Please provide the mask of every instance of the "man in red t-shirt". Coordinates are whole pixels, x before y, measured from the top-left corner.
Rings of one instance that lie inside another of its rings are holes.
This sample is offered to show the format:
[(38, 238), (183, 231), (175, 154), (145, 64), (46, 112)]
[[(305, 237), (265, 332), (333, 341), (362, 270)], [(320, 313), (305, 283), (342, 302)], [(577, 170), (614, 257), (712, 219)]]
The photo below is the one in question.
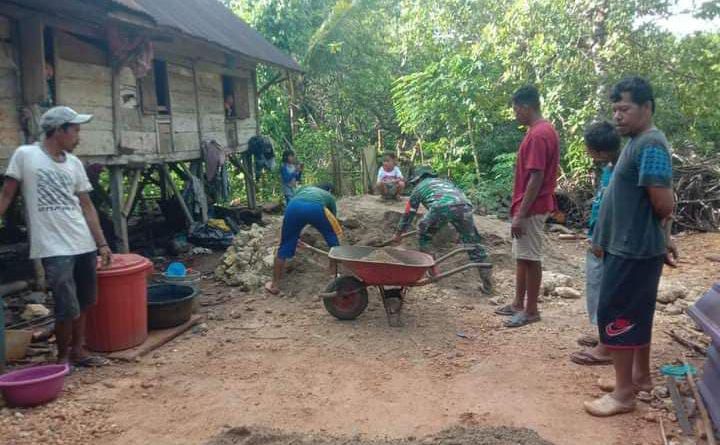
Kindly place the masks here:
[(544, 224), (549, 214), (557, 208), (554, 195), (559, 167), (559, 138), (552, 124), (541, 116), (539, 94), (535, 86), (526, 86), (519, 89), (513, 96), (513, 110), (519, 123), (528, 127), (527, 133), (520, 145), (517, 157), (511, 211), (512, 221), (511, 232), (513, 240), (512, 252), (516, 262), (516, 290), (514, 302), (498, 309), (495, 313), (512, 317), (504, 323), (506, 327), (520, 327), (540, 320), (537, 304), (542, 278), (542, 246)]

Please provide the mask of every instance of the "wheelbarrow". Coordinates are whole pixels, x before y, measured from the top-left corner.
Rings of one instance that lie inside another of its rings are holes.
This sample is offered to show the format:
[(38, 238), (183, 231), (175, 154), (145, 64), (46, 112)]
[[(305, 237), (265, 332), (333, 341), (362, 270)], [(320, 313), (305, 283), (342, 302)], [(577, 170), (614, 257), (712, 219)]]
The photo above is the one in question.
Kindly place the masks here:
[[(400, 318), (404, 299), (410, 287), (425, 286), (469, 269), (492, 269), (491, 263), (470, 263), (439, 273), (436, 266), (461, 253), (471, 251), (475, 247), (460, 247), (435, 260), (432, 256), (419, 251), (390, 248), (384, 248), (382, 257), (376, 255), (378, 248), (362, 246), (342, 246), (334, 247), (328, 252), (306, 245), (311, 250), (327, 255), (336, 265), (336, 276), (328, 285), (325, 291), (320, 294), (326, 309), (330, 314), (341, 320), (353, 320), (364, 312), (368, 305), (368, 286), (374, 286), (378, 288), (388, 319), (390, 326), (396, 327), (401, 325)], [(341, 275), (337, 273), (337, 264), (342, 264), (352, 275)]]

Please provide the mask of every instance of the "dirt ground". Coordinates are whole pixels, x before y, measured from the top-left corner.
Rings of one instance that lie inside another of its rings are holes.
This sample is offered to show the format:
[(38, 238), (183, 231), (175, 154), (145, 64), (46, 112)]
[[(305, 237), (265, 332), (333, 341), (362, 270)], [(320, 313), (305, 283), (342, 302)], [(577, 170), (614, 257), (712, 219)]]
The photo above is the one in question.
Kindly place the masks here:
[[(502, 328), (502, 318), (493, 315), (494, 304), (510, 300), (514, 288), (507, 223), (494, 218), (477, 217), (477, 223), (488, 244), (495, 267), (496, 291), (492, 299), (477, 292), (477, 272), (469, 271), (435, 285), (411, 289), (403, 313), (404, 327), (390, 328), (376, 290), (371, 290), (368, 310), (356, 320), (340, 322), (327, 313), (317, 295), (329, 283), (326, 258), (305, 250), (299, 252), (284, 282), (282, 296), (270, 296), (261, 291), (245, 292), (204, 279), (201, 310), (207, 314), (206, 326), (190, 331), (139, 361), (95, 370), (81, 370), (69, 377), (62, 397), (54, 403), (30, 410), (4, 409), (0, 412), (0, 437), (9, 444), (252, 444), (483, 444), (660, 444), (657, 415), (644, 403), (636, 413), (609, 419), (596, 419), (584, 413), (581, 403), (602, 394), (594, 385), (599, 376), (612, 376), (610, 367), (581, 367), (566, 358), (578, 348), (574, 340), (589, 330), (583, 301), (546, 297), (541, 305), (543, 321), (516, 331)], [(720, 253), (720, 234), (683, 235), (678, 239), (685, 256), (677, 270), (666, 272), (665, 281), (685, 286), (692, 301), (720, 278), (718, 263), (704, 261), (706, 253)], [(383, 203), (372, 197), (344, 199), (340, 204), (340, 216), (349, 220), (348, 241), (365, 245), (389, 237), (403, 203)], [(543, 268), (572, 276), (574, 289), (583, 290), (584, 244), (554, 241)], [(654, 342), (653, 367), (674, 361), (688, 351), (662, 333), (669, 326), (691, 323), (686, 315), (672, 316), (658, 311)], [(193, 267), (211, 273), (220, 256), (195, 257)], [(279, 227), (279, 217), (268, 217), (272, 227)], [(677, 425), (667, 420), (666, 429), (677, 430)], [(322, 246), (315, 235), (305, 238)], [(278, 242), (274, 237), (267, 237), (268, 246)], [(449, 267), (467, 260), (459, 256)], [(416, 241), (409, 238), (404, 245), (412, 247)]]

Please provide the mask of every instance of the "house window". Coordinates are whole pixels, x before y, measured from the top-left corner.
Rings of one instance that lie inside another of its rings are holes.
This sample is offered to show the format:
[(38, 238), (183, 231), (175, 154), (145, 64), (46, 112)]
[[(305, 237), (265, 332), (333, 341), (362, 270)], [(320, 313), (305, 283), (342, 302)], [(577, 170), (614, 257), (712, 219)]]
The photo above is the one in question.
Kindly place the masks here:
[(156, 94), (157, 108), (159, 114), (170, 114), (169, 85), (168, 78), (167, 65), (165, 61), (155, 60), (153, 64), (155, 87)]
[(165, 61), (157, 60), (153, 60), (153, 70), (147, 73), (144, 77), (139, 80), (142, 110), (144, 114), (157, 114), (166, 115), (170, 114), (169, 85), (168, 80), (167, 65)]
[(222, 76), (223, 90), (223, 104), (226, 118), (231, 119), (245, 119), (250, 117), (249, 90), (249, 83), (247, 78), (228, 76)]
[(222, 76), (223, 98), (223, 103), (225, 115), (226, 118), (237, 118), (235, 103), (234, 83), (232, 78), (228, 76)]

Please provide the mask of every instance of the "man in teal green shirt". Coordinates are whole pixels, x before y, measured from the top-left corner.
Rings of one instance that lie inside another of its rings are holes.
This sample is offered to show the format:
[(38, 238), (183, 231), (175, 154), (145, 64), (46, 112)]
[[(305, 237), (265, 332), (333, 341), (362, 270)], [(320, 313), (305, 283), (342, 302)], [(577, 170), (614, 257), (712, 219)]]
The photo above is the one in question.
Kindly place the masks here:
[(265, 289), (272, 294), (279, 294), (278, 284), (281, 279), (285, 264), (288, 259), (294, 257), (301, 233), (305, 226), (310, 225), (317, 229), (323, 236), (329, 248), (339, 245), (338, 236), (342, 233), (336, 218), (337, 210), (335, 199), (329, 191), (333, 188), (329, 184), (322, 186), (306, 186), (299, 189), (289, 203), (284, 215), (281, 238), (281, 243), (274, 262), (273, 279), (265, 284)]

